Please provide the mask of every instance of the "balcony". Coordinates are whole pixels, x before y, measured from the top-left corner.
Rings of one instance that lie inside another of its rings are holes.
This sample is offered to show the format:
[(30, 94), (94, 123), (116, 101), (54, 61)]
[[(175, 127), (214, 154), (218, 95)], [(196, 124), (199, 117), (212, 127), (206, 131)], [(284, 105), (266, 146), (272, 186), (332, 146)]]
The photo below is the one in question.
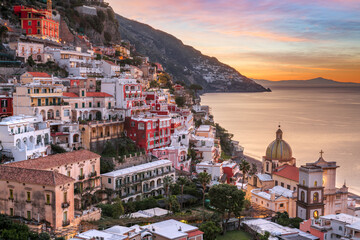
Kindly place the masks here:
[(70, 225), (70, 220), (67, 220), (63, 221), (63, 222), (62, 226), (65, 227)]
[(88, 176), (89, 178), (96, 177), (97, 176), (97, 172), (95, 171), (93, 172), (91, 172)]
[(78, 178), (79, 180), (83, 180), (85, 177), (85, 175), (79, 175)]
[(63, 202), (61, 205), (62, 208), (68, 208), (70, 206), (70, 202)]

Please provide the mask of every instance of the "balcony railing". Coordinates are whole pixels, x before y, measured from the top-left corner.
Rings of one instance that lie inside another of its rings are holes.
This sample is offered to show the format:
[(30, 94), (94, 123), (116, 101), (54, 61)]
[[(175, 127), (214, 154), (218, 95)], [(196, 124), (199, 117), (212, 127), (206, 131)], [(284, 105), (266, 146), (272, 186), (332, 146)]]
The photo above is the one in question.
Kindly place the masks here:
[(71, 225), (70, 224), (70, 220), (67, 220), (63, 221), (62, 227), (63, 225), (63, 227)]
[(68, 208), (70, 206), (70, 202), (63, 202), (61, 205), (62, 208)]
[(97, 176), (97, 172), (95, 170), (93, 173), (92, 171), (89, 175), (89, 179), (90, 178)]
[(79, 175), (78, 178), (79, 180), (83, 180), (85, 177), (85, 175)]

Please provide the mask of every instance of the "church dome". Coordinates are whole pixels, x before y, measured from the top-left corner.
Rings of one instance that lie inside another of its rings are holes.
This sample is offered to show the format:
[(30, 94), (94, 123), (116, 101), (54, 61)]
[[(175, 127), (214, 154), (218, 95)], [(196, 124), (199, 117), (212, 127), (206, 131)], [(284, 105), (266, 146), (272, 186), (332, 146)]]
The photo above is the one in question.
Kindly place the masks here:
[(267, 149), (266, 150), (266, 158), (270, 160), (288, 160), (292, 159), (292, 150), (290, 146), (286, 141), (282, 139), (282, 135), (283, 133), (279, 125), (279, 128), (276, 133), (276, 139), (268, 145)]

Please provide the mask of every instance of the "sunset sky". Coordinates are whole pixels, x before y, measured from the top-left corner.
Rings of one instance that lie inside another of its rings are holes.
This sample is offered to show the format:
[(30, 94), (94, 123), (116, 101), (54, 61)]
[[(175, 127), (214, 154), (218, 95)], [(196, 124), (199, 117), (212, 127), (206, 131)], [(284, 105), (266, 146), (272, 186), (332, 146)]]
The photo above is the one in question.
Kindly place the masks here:
[(214, 56), (223, 62), (232, 66), (250, 78), (274, 80), (306, 79), (318, 77), (324, 77), (339, 81), (347, 81), (360, 82), (360, 0), (159, 0), (155, 1), (143, 0), (107, 0), (116, 12), (125, 17), (142, 22), (169, 33), (182, 40), (185, 44), (193, 46), (207, 55)]

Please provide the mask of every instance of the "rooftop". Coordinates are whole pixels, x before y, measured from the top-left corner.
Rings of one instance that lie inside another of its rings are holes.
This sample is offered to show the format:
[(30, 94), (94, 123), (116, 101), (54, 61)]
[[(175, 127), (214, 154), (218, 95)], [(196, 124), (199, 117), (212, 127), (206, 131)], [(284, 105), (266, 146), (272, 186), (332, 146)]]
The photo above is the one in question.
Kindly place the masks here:
[[(113, 97), (113, 96), (107, 93), (101, 92), (86, 92), (86, 97)], [(79, 95), (75, 94), (77, 93), (69, 92), (63, 92), (63, 96), (71, 98), (79, 98)]]
[(348, 224), (352, 224), (356, 222), (360, 222), (360, 218), (350, 215), (342, 213), (338, 214), (332, 214), (324, 216), (320, 216), (321, 219), (336, 220), (342, 222), (344, 222)]
[(133, 173), (137, 173), (139, 172), (150, 168), (159, 167), (159, 166), (171, 164), (171, 161), (167, 160), (159, 160), (157, 161), (151, 162), (135, 166), (123, 169), (118, 170), (103, 174), (100, 175), (102, 176), (113, 177), (117, 177), (123, 175), (125, 175)]
[(66, 165), (83, 161), (96, 158), (100, 158), (100, 155), (97, 154), (87, 150), (80, 150), (78, 151), (69, 152), (58, 154), (50, 155), (50, 156), (27, 160), (15, 162), (7, 164), (7, 166), (32, 169), (48, 169), (60, 166)]
[(263, 174), (260, 173), (256, 174), (256, 175), (260, 181), (272, 181), (272, 179), (271, 175), (267, 174)]
[(52, 77), (48, 74), (43, 72), (27, 72), (34, 77), (39, 77), (48, 78)]
[(285, 164), (287, 165), (284, 165), (275, 169), (275, 172), (274, 170), (273, 175), (275, 175), (289, 179), (293, 181), (299, 182), (299, 168), (295, 167), (296, 166), (292, 166)]
[(37, 116), (18, 115), (17, 115), (13, 116), (12, 116), (4, 118), (1, 120), (0, 125), (7, 125), (16, 124), (27, 123), (25, 124), (37, 122), (42, 122), (42, 118)]
[(3, 164), (0, 168), (0, 180), (12, 181), (20, 183), (24, 183), (40, 185), (52, 186), (56, 186), (75, 181), (74, 179), (66, 176), (62, 174), (51, 171), (31, 169), (12, 167)]
[(201, 125), (195, 130), (198, 131), (205, 132), (209, 132), (211, 130), (211, 126), (209, 125)]
[(120, 235), (104, 232), (106, 231), (101, 231), (93, 229), (79, 234), (73, 239), (98, 239), (95, 237), (102, 237), (103, 239), (104, 240), (122, 240), (127, 238), (127, 236)]

